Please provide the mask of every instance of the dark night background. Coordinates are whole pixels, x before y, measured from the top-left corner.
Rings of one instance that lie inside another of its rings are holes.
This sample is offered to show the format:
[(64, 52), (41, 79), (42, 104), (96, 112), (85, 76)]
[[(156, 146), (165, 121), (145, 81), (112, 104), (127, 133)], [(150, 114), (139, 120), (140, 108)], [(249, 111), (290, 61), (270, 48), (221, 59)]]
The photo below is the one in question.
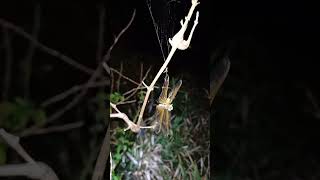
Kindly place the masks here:
[[(212, 176), (221, 179), (320, 179), (320, 161), (318, 154), (320, 150), (317, 146), (319, 139), (319, 121), (320, 115), (318, 69), (316, 63), (319, 58), (319, 18), (316, 7), (304, 1), (295, 2), (229, 1), (200, 1), (199, 9), (200, 13), (199, 24), (194, 34), (190, 49), (183, 52), (178, 50), (169, 66), (176, 73), (191, 76), (197, 87), (209, 88), (209, 73), (215, 69), (209, 66), (210, 58), (215, 53), (227, 55), (231, 62), (230, 71), (211, 108), (211, 144)], [(114, 36), (127, 24), (135, 8), (137, 14), (132, 25), (116, 46), (112, 54), (111, 63), (118, 59), (127, 58), (132, 55), (142, 57), (145, 63), (157, 65), (161, 56), (153, 27), (145, 1), (113, 1), (101, 3), (78, 3), (64, 2), (63, 4), (56, 2), (41, 3), (41, 26), (38, 40), (48, 46), (76, 59), (81, 63), (93, 69), (97, 62), (95, 56), (98, 33), (98, 9), (103, 5), (106, 9), (104, 50), (110, 46)], [(88, 76), (45, 53), (37, 50), (34, 61), (31, 96), (34, 102), (39, 102), (74, 84), (78, 84), (87, 80)], [(0, 18), (19, 26), (31, 33), (35, 2), (23, 2), (1, 1), (0, 6)], [(32, 150), (36, 158), (55, 164), (54, 157), (48, 157), (47, 154), (56, 153), (40, 150), (43, 146), (54, 147), (49, 141), (61, 141), (65, 139), (64, 134), (57, 136), (32, 137), (25, 139), (26, 146)], [(24, 56), (27, 41), (11, 32), (15, 63)], [(178, 22), (190, 5), (188, 0), (182, 0), (176, 3), (177, 11), (171, 13), (175, 20), (175, 33), (179, 27)], [(89, 144), (90, 138), (84, 127), (78, 131), (85, 132), (75, 144), (80, 147), (80, 142)], [(13, 83), (9, 97), (20, 96), (19, 84)], [(60, 167), (64, 177), (69, 177), (78, 168), (74, 167), (70, 172)], [(73, 115), (69, 112), (59, 122), (70, 122)], [(4, 71), (3, 58), (0, 59), (1, 75)], [(3, 56), (3, 41), (1, 36), (0, 55)], [(66, 151), (79, 151), (70, 145)], [(101, 140), (103, 131), (96, 137)], [(73, 139), (72, 133), (65, 137)], [(18, 79), (20, 75), (15, 75), (12, 79)], [(69, 159), (76, 159), (76, 153)], [(161, 15), (161, 11), (155, 10)]]

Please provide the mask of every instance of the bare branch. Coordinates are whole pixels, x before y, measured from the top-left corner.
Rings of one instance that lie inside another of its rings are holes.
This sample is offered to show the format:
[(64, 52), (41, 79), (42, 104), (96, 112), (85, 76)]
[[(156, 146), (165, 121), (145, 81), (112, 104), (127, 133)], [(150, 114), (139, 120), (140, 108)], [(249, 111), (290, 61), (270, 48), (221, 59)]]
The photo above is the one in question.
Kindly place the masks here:
[(110, 68), (106, 62), (102, 62), (102, 64), (107, 73), (110, 75), (111, 71)]
[(118, 113), (112, 113), (110, 114), (110, 118), (118, 118), (124, 120), (128, 127), (123, 130), (126, 131), (130, 129), (133, 132), (137, 133), (141, 130), (139, 129), (153, 129), (157, 126), (156, 125), (150, 126), (141, 126), (136, 124), (130, 120), (126, 114), (121, 112), (116, 106), (115, 104), (111, 103), (110, 102), (110, 106)]
[(85, 88), (89, 88), (102, 87), (107, 85), (110, 83), (107, 81), (102, 81), (100, 82), (95, 82), (88, 84), (87, 83), (79, 85), (76, 85), (69, 89), (48, 99), (44, 101), (41, 105), (41, 107), (46, 107), (52, 104), (62, 100), (75, 93)]
[(48, 134), (48, 133), (61, 132), (67, 131), (78, 128), (82, 127), (84, 124), (85, 123), (81, 121), (79, 122), (71, 123), (63, 125), (55, 126), (51, 126), (47, 128), (45, 128), (29, 131), (31, 130), (27, 129), (20, 134), (20, 137), (26, 137), (35, 135)]
[(103, 143), (100, 150), (95, 166), (93, 173), (92, 180), (102, 180), (103, 178), (104, 173), (108, 156), (110, 152), (110, 128), (108, 125), (108, 128), (104, 138)]
[(117, 91), (119, 92), (120, 86), (121, 75), (123, 74), (123, 62), (121, 62), (120, 65), (120, 69), (118, 78), (116, 83), (117, 87)]
[[(184, 38), (184, 34), (186, 30), (191, 17), (196, 6), (199, 4), (197, 0), (192, 0), (192, 5), (186, 18), (185, 19), (184, 23), (181, 22), (181, 28), (172, 39), (168, 39), (172, 47), (168, 56), (160, 69), (156, 75), (152, 82), (148, 87), (147, 93), (146, 93), (144, 101), (140, 111), (138, 120), (137, 124), (138, 126), (140, 125), (142, 121), (145, 108), (149, 98), (151, 92), (154, 88), (155, 83), (156, 83), (160, 76), (164, 71), (172, 58), (174, 54), (177, 49), (183, 50), (187, 49), (185, 47), (189, 46), (190, 40), (189, 42), (189, 38), (191, 40), (192, 33), (189, 34), (188, 42), (183, 39)], [(198, 23), (198, 18), (199, 14), (197, 12), (193, 28), (193, 30)]]
[(121, 77), (136, 85), (139, 85), (139, 83), (126, 76), (121, 73), (123, 72), (119, 72), (119, 71), (115, 69), (110, 67), (110, 70), (114, 72), (120, 76), (118, 77)]
[(19, 164), (9, 165), (0, 166), (0, 176), (26, 176), (30, 178), (36, 179), (47, 180), (58, 180), (58, 178), (54, 171), (47, 165), (45, 163), (39, 162), (35, 162), (32, 158), (24, 149), (20, 144), (19, 141), (19, 137), (13, 135), (8, 133), (3, 129), (0, 129), (0, 137), (2, 137), (6, 143), (14, 149), (27, 163), (23, 164)]
[[(118, 102), (117, 105), (121, 104), (121, 103), (126, 101), (128, 100), (133, 96), (134, 96), (139, 89), (143, 89), (146, 87), (142, 87), (142, 84), (148, 75), (151, 69), (151, 66), (147, 71), (145, 75), (142, 79), (140, 84), (138, 84), (138, 87), (131, 90), (129, 91), (131, 92), (132, 92), (129, 96), (125, 97), (123, 101)], [(129, 92), (128, 90), (128, 92), (124, 93), (124, 95)]]
[(6, 141), (8, 145), (12, 147), (23, 159), (29, 163), (35, 163), (35, 162), (31, 157), (23, 148), (19, 143), (19, 137), (13, 135), (8, 133), (3, 129), (0, 129), (0, 134), (2, 138)]
[(41, 50), (53, 56), (58, 58), (77, 69), (78, 69), (87, 74), (92, 74), (93, 72), (93, 70), (81, 64), (67, 56), (55, 50), (44, 45), (35, 39), (34, 40), (33, 36), (24, 31), (23, 29), (5, 20), (0, 18), (0, 25), (13, 31), (18, 34), (27, 39), (33, 43)]
[[(102, 180), (103, 178), (104, 173), (107, 159), (108, 154), (109, 156), (110, 148), (110, 137), (109, 126), (108, 124), (108, 129), (106, 133), (105, 138), (98, 157), (96, 163), (93, 173), (92, 180)], [(103, 64), (108, 62), (110, 58), (111, 52), (113, 48), (118, 41), (119, 39), (125, 31), (129, 28), (133, 21), (135, 16), (136, 10), (134, 10), (133, 14), (130, 21), (129, 22), (125, 28), (123, 29), (122, 30), (115, 39), (113, 43), (108, 50), (106, 54), (103, 58), (103, 60), (99, 67), (98, 67), (100, 70), (101, 71), (103, 67), (105, 68), (106, 66), (103, 66)]]
[(46, 164), (42, 162), (36, 162), (35, 164), (31, 163), (13, 164), (8, 165), (4, 165), (0, 166), (0, 177), (3, 176), (3, 177), (16, 176), (25, 176), (32, 179), (49, 180), (59, 180), (57, 176), (51, 168)]
[(111, 52), (118, 40), (121, 36), (128, 28), (131, 24), (135, 16), (135, 9), (134, 12), (130, 21), (128, 25), (122, 30), (114, 41), (114, 42), (110, 47), (107, 53), (107, 55), (105, 55), (103, 59), (104, 61), (101, 63), (98, 66), (87, 82), (87, 83), (80, 93), (70, 102), (64, 107), (58, 111), (48, 118), (47, 123), (50, 123), (61, 117), (63, 114), (72, 108), (79, 103), (83, 96), (87, 93), (88, 87), (91, 83), (93, 83), (102, 72), (103, 68), (102, 63), (103, 65), (103, 62), (107, 62), (109, 60)]
[(134, 103), (137, 101), (135, 100), (132, 100), (128, 101), (122, 101), (115, 104), (117, 105), (121, 105)]
[(114, 42), (110, 47), (106, 54), (105, 54), (103, 58), (103, 62), (108, 62), (110, 58), (111, 52), (113, 48), (117, 43), (120, 38), (123, 34), (128, 29), (132, 23), (135, 17), (136, 11), (135, 9), (130, 20), (126, 27), (122, 29), (122, 31), (118, 34), (114, 40)]

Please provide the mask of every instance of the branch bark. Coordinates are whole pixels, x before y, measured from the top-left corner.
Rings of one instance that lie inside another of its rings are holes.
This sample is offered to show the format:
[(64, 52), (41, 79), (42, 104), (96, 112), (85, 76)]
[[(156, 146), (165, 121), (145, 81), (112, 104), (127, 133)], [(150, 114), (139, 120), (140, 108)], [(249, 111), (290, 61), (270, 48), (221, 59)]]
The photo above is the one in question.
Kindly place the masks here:
[(24, 176), (35, 179), (48, 180), (59, 180), (56, 174), (49, 166), (42, 162), (38, 162), (34, 161), (32, 157), (28, 154), (20, 144), (19, 141), (19, 137), (18, 137), (6, 132), (4, 129), (0, 129), (0, 137), (12, 148), (28, 163), (16, 164), (6, 165), (0, 166), (0, 177), (9, 176)]

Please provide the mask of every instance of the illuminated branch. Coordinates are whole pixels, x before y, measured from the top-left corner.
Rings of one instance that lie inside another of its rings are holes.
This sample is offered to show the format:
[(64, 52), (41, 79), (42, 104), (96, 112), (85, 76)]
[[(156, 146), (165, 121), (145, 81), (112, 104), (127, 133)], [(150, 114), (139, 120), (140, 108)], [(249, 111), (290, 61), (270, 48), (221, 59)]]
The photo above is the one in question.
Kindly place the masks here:
[[(182, 50), (184, 50), (188, 48), (196, 26), (198, 25), (199, 12), (196, 13), (196, 17), (192, 28), (187, 40), (184, 40), (184, 35), (187, 28), (190, 20), (195, 8), (199, 4), (198, 0), (191, 0), (192, 4), (187, 16), (186, 16), (184, 22), (182, 19), (181, 22), (181, 28), (172, 39), (169, 39), (169, 43), (170, 43), (172, 47), (168, 56), (162, 66), (149, 86), (147, 85), (142, 81), (142, 83), (147, 89), (147, 91), (140, 111), (138, 119), (137, 124), (133, 123), (126, 114), (118, 110), (115, 104), (110, 103), (111, 107), (118, 113), (112, 113), (110, 114), (110, 118), (118, 118), (123, 119), (128, 126), (125, 130), (125, 131), (129, 129), (134, 132), (139, 132), (141, 128), (155, 128), (155, 124), (154, 126), (140, 127), (143, 117), (144, 112), (150, 95), (153, 90), (156, 83), (159, 78), (164, 71), (167, 67), (174, 54), (177, 49)], [(104, 63), (104, 67), (107, 72), (110, 72), (110, 68), (105, 65)]]
[(19, 141), (19, 137), (13, 135), (8, 133), (3, 129), (0, 129), (0, 137), (12, 148), (28, 163), (15, 164), (3, 165), (0, 166), (0, 177), (17, 176), (25, 176), (34, 179), (58, 180), (59, 180), (57, 176), (53, 170), (47, 165), (44, 163), (40, 162), (36, 162), (24, 149), (20, 144)]
[(140, 125), (142, 121), (145, 108), (151, 92), (153, 89), (155, 84), (161, 75), (168, 65), (174, 54), (177, 49), (184, 50), (188, 47), (195, 28), (198, 23), (198, 21), (199, 13), (197, 12), (196, 18), (191, 32), (187, 41), (184, 40), (184, 34), (186, 30), (191, 17), (195, 8), (199, 3), (197, 0), (192, 0), (192, 5), (189, 11), (188, 15), (185, 19), (184, 24), (182, 19), (181, 21), (181, 28), (177, 33), (172, 39), (168, 39), (172, 47), (170, 52), (166, 60), (149, 86), (145, 86), (147, 87), (147, 91), (141, 110), (139, 114), (139, 118), (137, 123), (138, 127)]

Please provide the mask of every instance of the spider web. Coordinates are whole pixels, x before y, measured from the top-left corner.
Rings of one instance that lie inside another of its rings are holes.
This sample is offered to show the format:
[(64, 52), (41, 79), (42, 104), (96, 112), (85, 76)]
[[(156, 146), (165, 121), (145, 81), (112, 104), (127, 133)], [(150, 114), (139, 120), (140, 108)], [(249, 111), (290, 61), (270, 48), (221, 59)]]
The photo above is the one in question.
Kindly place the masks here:
[(176, 20), (175, 11), (176, 7), (180, 2), (181, 1), (169, 0), (157, 0), (153, 1), (149, 0), (146, 0), (146, 2), (149, 12), (155, 31), (160, 48), (163, 60), (165, 61), (165, 60), (169, 53), (170, 49), (170, 45), (168, 41), (168, 39), (174, 35), (174, 29)]

